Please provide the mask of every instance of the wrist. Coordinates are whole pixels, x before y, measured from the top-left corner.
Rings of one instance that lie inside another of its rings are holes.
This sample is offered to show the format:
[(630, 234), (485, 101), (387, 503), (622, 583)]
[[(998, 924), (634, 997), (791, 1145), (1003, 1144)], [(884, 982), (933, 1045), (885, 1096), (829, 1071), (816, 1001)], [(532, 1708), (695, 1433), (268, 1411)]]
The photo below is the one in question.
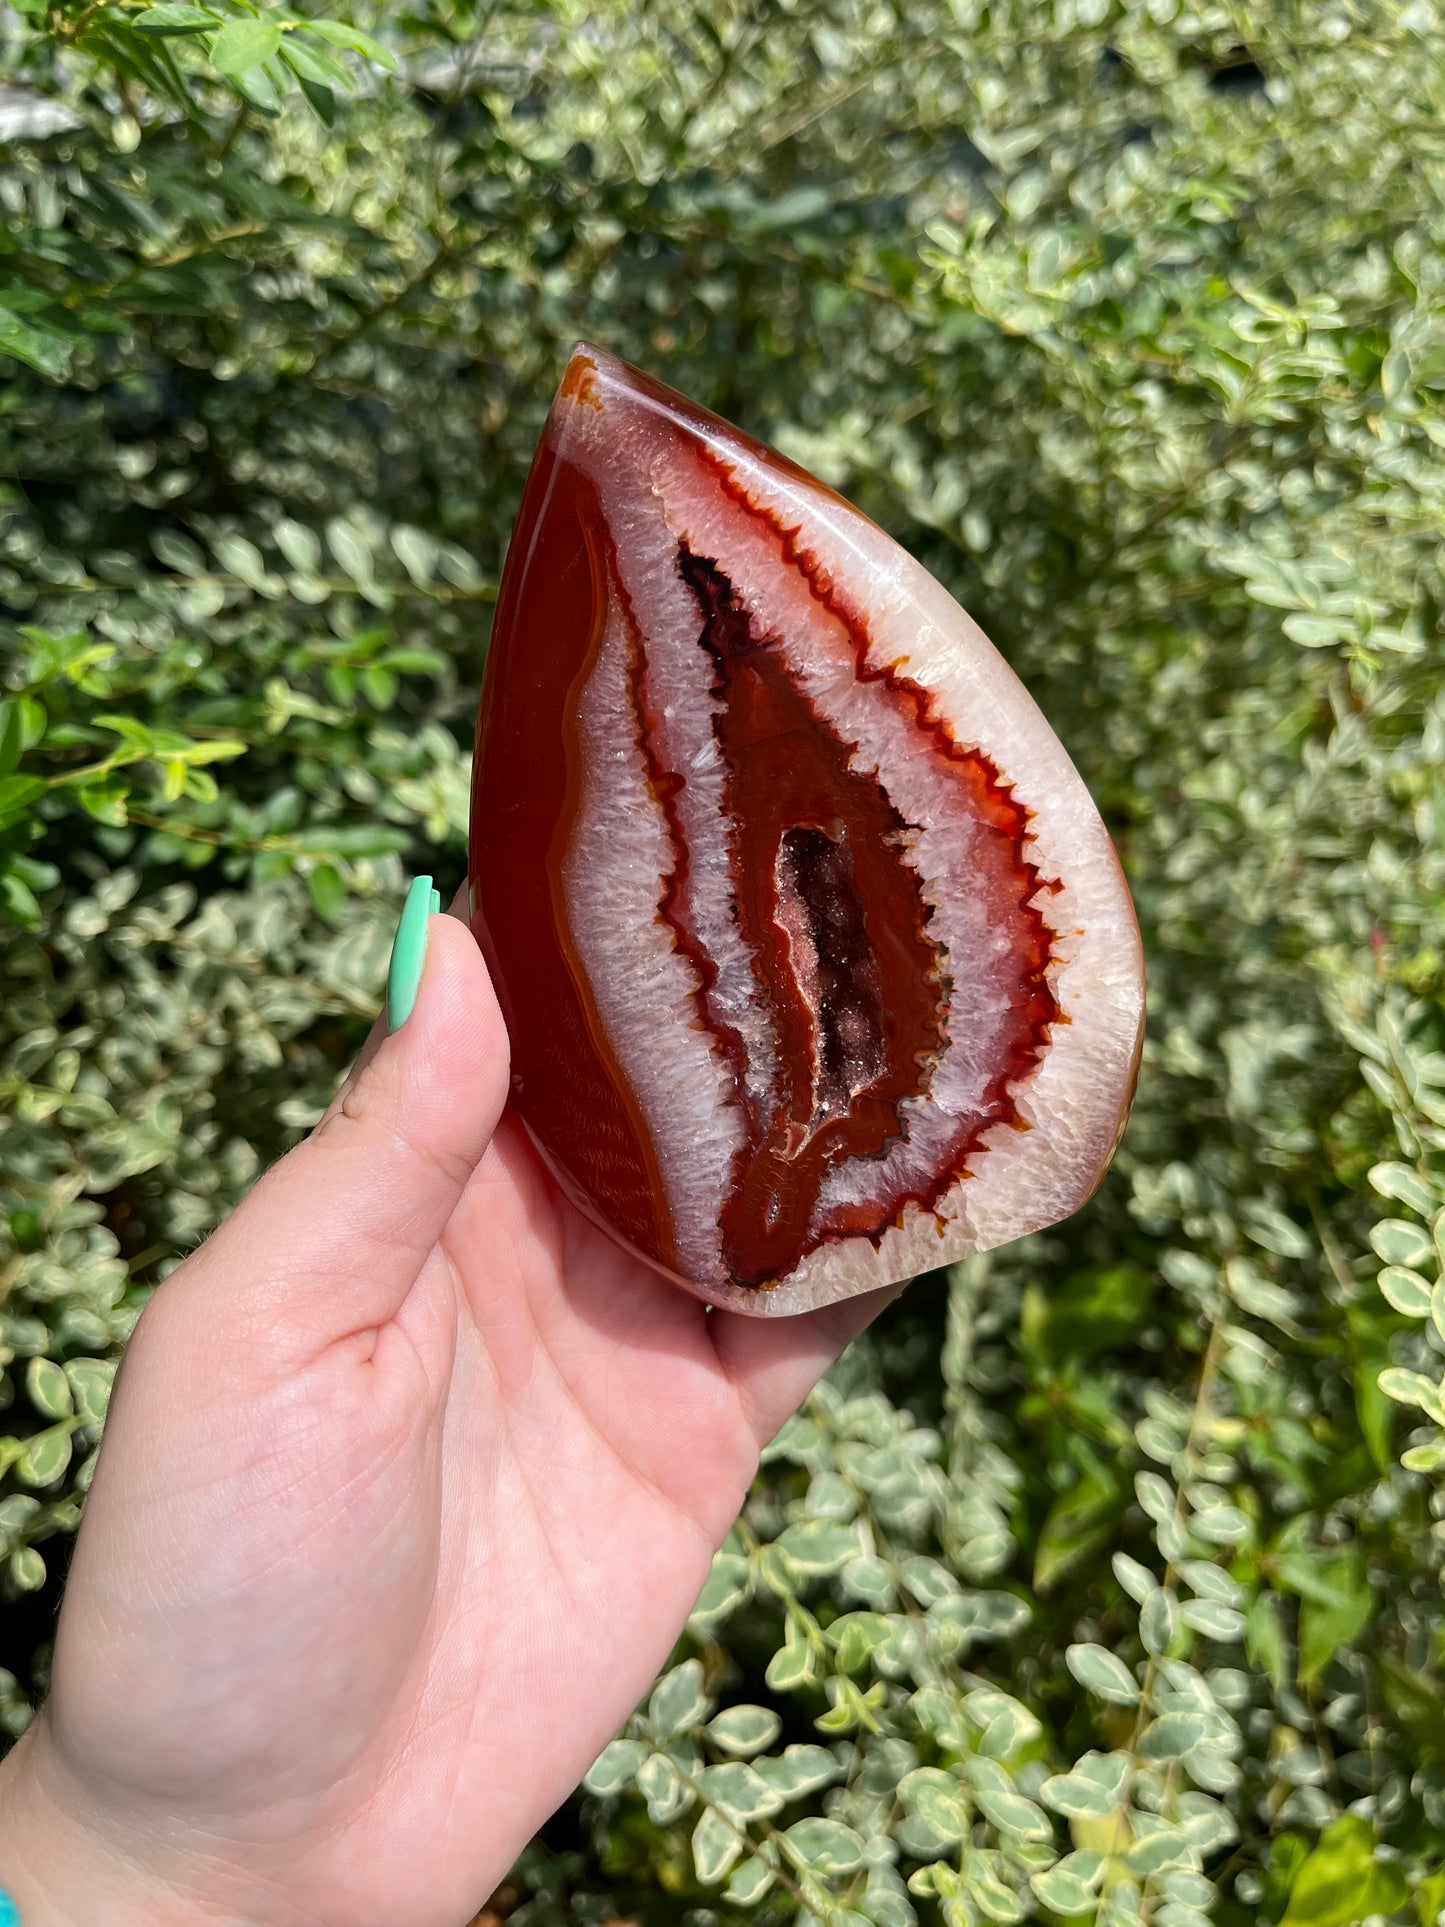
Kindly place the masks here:
[(23, 1927), (253, 1927), (254, 1917), (226, 1904), (203, 1853), (188, 1854), (171, 1842), (162, 1850), (137, 1816), (106, 1813), (74, 1783), (53, 1750), (42, 1715), (0, 1765), (0, 1895), (9, 1897)]

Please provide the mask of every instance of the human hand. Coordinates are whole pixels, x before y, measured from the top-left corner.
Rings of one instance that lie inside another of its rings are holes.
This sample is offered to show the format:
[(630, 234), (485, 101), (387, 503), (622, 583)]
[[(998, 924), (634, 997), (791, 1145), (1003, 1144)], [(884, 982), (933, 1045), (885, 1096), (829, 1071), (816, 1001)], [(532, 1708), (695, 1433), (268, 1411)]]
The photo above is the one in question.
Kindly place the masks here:
[(0, 1771), (0, 1879), (13, 1889), (27, 1927), (206, 1927), (461, 1927), (625, 1719), (675, 1642), (745, 1494), (763, 1444), (890, 1292), (776, 1322), (711, 1311), (614, 1247), (563, 1199), (508, 1111), (506, 1035), (479, 950), (458, 917), (432, 915), (416, 1007), (400, 1029), (374, 1040), (317, 1129), (264, 1177), (230, 1219), (152, 1297), (126, 1353), (60, 1619), (50, 1701)]

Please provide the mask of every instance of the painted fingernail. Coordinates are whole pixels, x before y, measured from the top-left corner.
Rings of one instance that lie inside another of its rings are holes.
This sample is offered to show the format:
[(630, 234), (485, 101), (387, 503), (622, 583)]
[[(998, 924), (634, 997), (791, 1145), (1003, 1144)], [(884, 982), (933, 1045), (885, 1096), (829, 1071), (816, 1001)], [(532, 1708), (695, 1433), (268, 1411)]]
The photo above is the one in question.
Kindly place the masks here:
[(414, 1007), (425, 961), (429, 916), (441, 910), (440, 896), (428, 874), (414, 879), (410, 886), (392, 949), (387, 982), (387, 1016), (389, 1029), (395, 1031), (404, 1024)]

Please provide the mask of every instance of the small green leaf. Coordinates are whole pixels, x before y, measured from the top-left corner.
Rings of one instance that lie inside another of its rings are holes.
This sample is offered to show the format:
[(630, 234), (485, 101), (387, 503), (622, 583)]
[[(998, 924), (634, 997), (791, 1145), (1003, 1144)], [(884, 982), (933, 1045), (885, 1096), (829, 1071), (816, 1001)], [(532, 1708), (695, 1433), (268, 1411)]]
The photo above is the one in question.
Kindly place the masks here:
[(1432, 1300), (1432, 1287), (1428, 1280), (1418, 1272), (1398, 1265), (1387, 1265), (1378, 1274), (1379, 1290), (1393, 1308), (1407, 1316), (1421, 1318), (1430, 1315)]
[(351, 92), (355, 84), (352, 74), (342, 63), (329, 54), (310, 45), (297, 34), (287, 35), (282, 47), (281, 56), (286, 65), (302, 79), (327, 88)]
[(665, 1753), (655, 1752), (644, 1761), (637, 1774), (637, 1784), (647, 1801), (649, 1816), (657, 1826), (670, 1825), (693, 1805), (696, 1796), (678, 1771), (674, 1762)]
[(1408, 1220), (1392, 1218), (1377, 1222), (1370, 1230), (1371, 1243), (1377, 1254), (1385, 1264), (1417, 1269), (1433, 1261), (1433, 1247), (1428, 1233), (1420, 1226)]
[(358, 585), (368, 584), (373, 580), (375, 566), (371, 550), (352, 524), (339, 517), (332, 517), (326, 525), (326, 540), (338, 567), (351, 582)]
[(748, 1597), (751, 1577), (748, 1561), (737, 1554), (724, 1550), (715, 1555), (710, 1573), (691, 1615), (694, 1620), (711, 1625), (721, 1622)]
[(334, 865), (322, 863), (311, 870), (306, 879), (309, 896), (317, 912), (328, 922), (334, 922), (345, 903), (347, 895), (346, 883)]
[(1191, 1531), (1211, 1545), (1230, 1546), (1238, 1544), (1249, 1536), (1251, 1528), (1249, 1515), (1240, 1508), (1230, 1504), (1216, 1504), (1205, 1508), (1193, 1515), (1188, 1522)]
[(45, 1419), (60, 1420), (69, 1417), (73, 1410), (71, 1387), (62, 1368), (51, 1360), (36, 1355), (28, 1363), (25, 1380), (27, 1395), (32, 1405)]
[(1398, 399), (1409, 388), (1411, 372), (1408, 354), (1402, 347), (1394, 347), (1385, 356), (1381, 365), (1380, 376), (1381, 390), (1386, 402)]
[(294, 844), (298, 854), (352, 858), (373, 857), (407, 849), (410, 840), (405, 832), (380, 825), (336, 824), (318, 826), (297, 836)]
[(234, 77), (261, 66), (279, 51), (282, 37), (280, 26), (273, 20), (265, 18), (241, 17), (230, 21), (215, 35), (210, 48), (210, 62), (217, 72)]
[(647, 1717), (649, 1725), (658, 1736), (666, 1738), (682, 1733), (699, 1724), (706, 1718), (710, 1704), (703, 1686), (703, 1669), (700, 1660), (690, 1659), (672, 1670), (659, 1681), (650, 1698)]
[(796, 1866), (826, 1877), (852, 1872), (862, 1863), (864, 1842), (854, 1829), (840, 1822), (819, 1817), (810, 1817), (796, 1823), (781, 1836), (784, 1849)]
[(1093, 1913), (1097, 1903), (1093, 1888), (1071, 1872), (1065, 1871), (1061, 1864), (1030, 1877), (1030, 1884), (1039, 1900), (1053, 1913), (1066, 1919)]
[(968, 1838), (971, 1822), (970, 1808), (964, 1789), (954, 1775), (938, 1767), (921, 1767), (905, 1775), (898, 1785), (898, 1796), (905, 1806), (915, 1812), (937, 1840), (951, 1844)]
[(1147, 1599), (1158, 1583), (1156, 1576), (1150, 1569), (1128, 1555), (1118, 1551), (1112, 1556), (1111, 1565), (1115, 1577), (1122, 1588), (1140, 1606)]
[(1187, 1560), (1180, 1563), (1179, 1570), (1181, 1578), (1201, 1598), (1232, 1606), (1243, 1605), (1245, 1596), (1244, 1589), (1234, 1577), (1220, 1566), (1211, 1562), (1198, 1560)]
[(275, 525), (272, 531), (276, 544), (282, 555), (292, 568), (303, 575), (316, 575), (320, 569), (322, 560), (321, 542), (311, 529), (289, 518), (283, 517)]
[(98, 821), (110, 827), (123, 828), (128, 820), (127, 804), (130, 792), (128, 780), (117, 778), (109, 782), (88, 783), (78, 791), (78, 799), (84, 811)]
[(810, 1682), (816, 1677), (815, 1656), (812, 1646), (794, 1623), (790, 1620), (783, 1646), (774, 1653), (767, 1666), (765, 1676), (767, 1686), (774, 1692), (785, 1693)]
[(752, 1705), (737, 1705), (724, 1710), (711, 1720), (706, 1729), (707, 1735), (719, 1749), (743, 1760), (771, 1746), (781, 1730), (782, 1720), (772, 1710)]
[(1278, 1692), (1287, 1677), (1287, 1659), (1285, 1633), (1278, 1604), (1268, 1593), (1262, 1592), (1251, 1602), (1246, 1614), (1246, 1652), (1251, 1662), (1263, 1672)]
[[(29, 1531), (41, 1511), (40, 1501), (28, 1494), (11, 1494), (0, 1500), (0, 1540), (8, 1544)], [(20, 1442), (7, 1439), (4, 1444), (13, 1446)]]
[(395, 71), (397, 64), (396, 57), (369, 35), (348, 23), (331, 20), (309, 20), (304, 23), (304, 31), (317, 35), (333, 44), (360, 53), (388, 71)]
[(1175, 1508), (1175, 1490), (1160, 1474), (1145, 1470), (1137, 1474), (1135, 1480), (1136, 1497), (1146, 1513), (1158, 1523), (1172, 1516)]
[(980, 1788), (975, 1791), (975, 1802), (982, 1813), (1000, 1832), (1028, 1839), (1042, 1840), (1052, 1836), (1052, 1826), (1040, 1807), (1017, 1792)]
[(708, 1807), (700, 1816), (693, 1830), (692, 1849), (695, 1871), (700, 1882), (705, 1885), (716, 1885), (724, 1879), (747, 1845), (746, 1838), (720, 1814)]
[(40, 905), (32, 890), (12, 866), (0, 870), (0, 908), (18, 926), (30, 931), (38, 931), (42, 921)]
[(24, 746), (24, 731), (22, 711), (18, 700), (0, 700), (0, 779), (10, 776), (16, 768)]
[(583, 1785), (591, 1793), (602, 1796), (615, 1794), (633, 1783), (642, 1764), (649, 1754), (649, 1748), (640, 1741), (619, 1738), (608, 1745), (584, 1777)]
[(904, 1558), (899, 1563), (899, 1572), (905, 1586), (917, 1602), (926, 1607), (958, 1596), (961, 1590), (957, 1578), (940, 1561), (924, 1555), (915, 1554)]
[(197, 6), (186, 4), (158, 4), (131, 16), (130, 25), (135, 32), (161, 36), (186, 35), (214, 29), (218, 24), (218, 17), (213, 13)]
[(14, 774), (0, 778), (0, 828), (19, 819), (40, 796), (44, 795), (49, 785), (42, 779), (26, 775)]
[(11, 1555), (8, 1566), (8, 1576), (16, 1591), (23, 1593), (38, 1591), (46, 1582), (46, 1568), (43, 1558), (35, 1548), (27, 1546), (18, 1549)]
[(1440, 1383), (1417, 1372), (1398, 1367), (1391, 1367), (1379, 1373), (1379, 1388), (1388, 1398), (1419, 1408), (1438, 1424), (1445, 1424), (1445, 1397)]
[(398, 685), (396, 676), (389, 670), (375, 664), (369, 664), (360, 671), (359, 680), (362, 693), (371, 707), (380, 712), (390, 709), (396, 698)]
[(473, 558), (464, 550), (452, 543), (443, 543), (438, 554), (438, 570), (447, 581), (463, 591), (475, 591), (482, 588), (482, 577)]
[(1157, 1586), (1140, 1609), (1140, 1634), (1146, 1651), (1156, 1656), (1168, 1653), (1177, 1637), (1178, 1619), (1178, 1599), (1172, 1589)]
[(776, 1879), (776, 1871), (766, 1860), (755, 1856), (748, 1859), (735, 1868), (725, 1890), (725, 1897), (736, 1904), (750, 1908), (761, 1900)]
[(1343, 640), (1348, 630), (1339, 620), (1305, 613), (1292, 613), (1284, 618), (1282, 625), (1284, 632), (1290, 639), (1307, 648), (1319, 648), (1335, 646)]
[(435, 537), (422, 530), (400, 523), (389, 533), (392, 548), (412, 581), (419, 587), (427, 587), (433, 579), (441, 545)]
[[(962, 1888), (971, 1902), (988, 1920), (1008, 1925), (1025, 1919), (1024, 1907), (1017, 1893), (1001, 1876), (1005, 1865), (999, 1856), (975, 1853), (967, 1859), (962, 1877)], [(948, 1926), (953, 1927), (956, 1921), (961, 1927), (968, 1917), (956, 1913)]]
[(1313, 1244), (1307, 1233), (1281, 1210), (1262, 1202), (1255, 1201), (1245, 1205), (1241, 1214), (1243, 1227), (1250, 1238), (1267, 1250), (1283, 1257), (1305, 1259), (1313, 1254)]
[(215, 536), (212, 545), (217, 562), (222, 572), (233, 574), (244, 584), (261, 592), (275, 585), (269, 584), (263, 556), (254, 542), (236, 532), (226, 532)]
[(740, 1761), (704, 1768), (700, 1780), (703, 1795), (709, 1802), (740, 1822), (769, 1816), (779, 1811), (784, 1803), (784, 1796), (765, 1778), (751, 1766)]
[(888, 1643), (895, 1633), (895, 1622), (885, 1615), (866, 1612), (844, 1614), (829, 1627), (829, 1636), (834, 1642), (834, 1662), (841, 1673), (855, 1673), (865, 1667), (873, 1654)]
[(264, 114), (270, 116), (277, 114), (280, 108), (280, 93), (270, 70), (262, 66), (251, 66), (229, 76), (232, 86), (246, 100)]
[(1198, 1861), (1184, 1832), (1176, 1827), (1161, 1827), (1156, 1823), (1132, 1842), (1125, 1858), (1129, 1870), (1142, 1879), (1157, 1876), (1171, 1869), (1188, 1869)]
[(789, 1799), (816, 1791), (837, 1781), (844, 1774), (838, 1760), (830, 1750), (820, 1745), (804, 1743), (791, 1745), (779, 1756), (755, 1760), (754, 1769)]
[(1069, 1818), (1082, 1819), (1101, 1818), (1114, 1812), (1120, 1801), (1130, 1767), (1128, 1754), (1091, 1752), (1084, 1755), (1067, 1774), (1054, 1776), (1043, 1783), (1038, 1795), (1046, 1805)]
[(849, 1560), (842, 1570), (840, 1577), (842, 1587), (845, 1592), (880, 1610), (885, 1610), (897, 1604), (897, 1594), (893, 1576), (888, 1564), (869, 1552)]
[(1220, 1641), (1234, 1640), (1242, 1635), (1245, 1623), (1243, 1614), (1236, 1608), (1213, 1600), (1196, 1599), (1182, 1603), (1180, 1614), (1184, 1624), (1205, 1637)]
[(86, 1424), (99, 1425), (105, 1419), (117, 1369), (116, 1360), (81, 1357), (68, 1362), (64, 1370), (75, 1400), (75, 1411)]
[(1208, 1723), (1202, 1714), (1186, 1713), (1169, 1713), (1158, 1718), (1146, 1729), (1139, 1748), (1146, 1757), (1167, 1760), (1183, 1758), (1203, 1737), (1208, 1729)]
[(1384, 1161), (1373, 1166), (1368, 1173), (1370, 1185), (1382, 1196), (1404, 1204), (1422, 1217), (1430, 1217), (1438, 1202), (1429, 1183), (1415, 1168), (1399, 1161)]
[(57, 1426), (36, 1434), (30, 1439), (15, 1465), (15, 1473), (22, 1483), (39, 1488), (52, 1484), (65, 1472), (72, 1455), (72, 1442), (69, 1427)]
[(805, 1520), (788, 1527), (774, 1543), (792, 1568), (806, 1577), (836, 1572), (860, 1550), (856, 1528), (826, 1520)]
[(439, 674), (447, 665), (447, 657), (439, 651), (419, 648), (389, 649), (381, 660), (381, 666), (401, 674)]
[[(337, 109), (335, 93), (330, 86), (301, 76), (299, 83), (303, 95), (323, 126), (330, 128), (335, 124)], [(283, 51), (283, 58), (288, 66), (294, 66)], [(298, 593), (297, 600), (304, 599)]]
[(71, 345), (65, 336), (41, 324), (24, 318), (8, 308), (0, 306), (0, 354), (22, 361), (53, 380), (63, 380), (69, 369)]
[(1116, 1655), (1098, 1644), (1075, 1644), (1068, 1647), (1065, 1657), (1069, 1670), (1080, 1684), (1108, 1702), (1123, 1705), (1134, 1705), (1139, 1697), (1139, 1687), (1131, 1671)]

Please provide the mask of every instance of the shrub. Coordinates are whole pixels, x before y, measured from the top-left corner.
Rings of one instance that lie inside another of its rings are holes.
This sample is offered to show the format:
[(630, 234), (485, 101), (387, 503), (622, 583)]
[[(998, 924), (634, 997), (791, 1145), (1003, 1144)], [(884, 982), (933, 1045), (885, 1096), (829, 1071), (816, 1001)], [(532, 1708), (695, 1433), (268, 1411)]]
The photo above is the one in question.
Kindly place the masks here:
[(1129, 869), (1150, 951), (1152, 1024), (1138, 1106), (1114, 1173), (1090, 1209), (1054, 1232), (916, 1284), (777, 1439), (667, 1674), (497, 1899), (514, 1921), (944, 1921), (1432, 1923), (1445, 1905), (1445, 1740), (1440, 1623), (1445, 1082), (1440, 647), (1445, 355), (1441, 18), (1433, 0), (1216, 7), (1207, 0), (931, 0), (755, 8), (414, 5), (369, 27), (237, 5), (27, 5), (11, 33), (0, 252), (3, 666), (0, 1280), (8, 1729), (20, 1731), (44, 1685), (48, 1627), (117, 1352), (147, 1291), (317, 1112), (374, 1007), (405, 857), (461, 875), (469, 733), (491, 592), (531, 443), (570, 338), (595, 336), (796, 454), (891, 528), (973, 609), (1031, 683), (1105, 807)]

